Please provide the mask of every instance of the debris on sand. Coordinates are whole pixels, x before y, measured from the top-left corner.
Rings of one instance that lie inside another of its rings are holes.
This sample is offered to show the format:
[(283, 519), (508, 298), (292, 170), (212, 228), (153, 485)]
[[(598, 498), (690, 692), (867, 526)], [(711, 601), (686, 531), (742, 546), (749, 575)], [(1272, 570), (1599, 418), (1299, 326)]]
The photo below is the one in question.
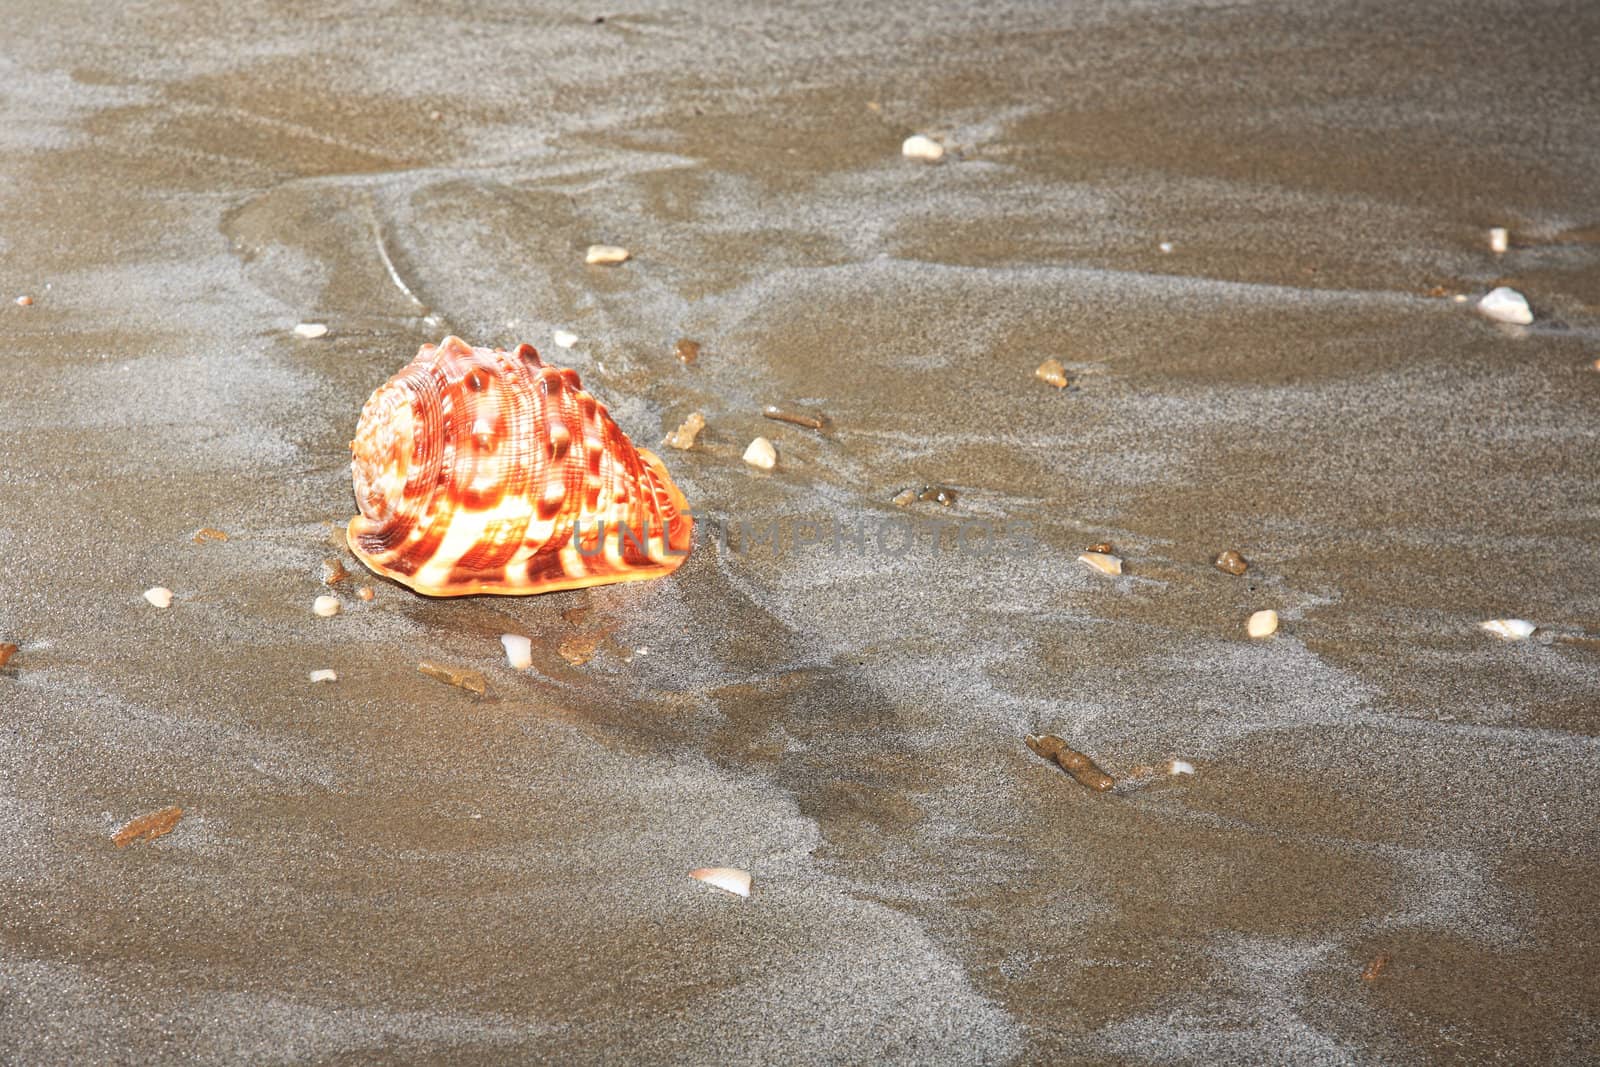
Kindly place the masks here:
[(1039, 365), (1034, 372), (1035, 377), (1059, 389), (1065, 388), (1069, 383), (1064, 366), (1059, 360), (1052, 358)]
[(349, 573), (339, 559), (330, 557), (323, 560), (321, 564), (321, 581), (326, 585), (332, 586), (349, 578)]
[(770, 471), (775, 468), (777, 460), (777, 452), (771, 441), (764, 437), (757, 436), (749, 445), (743, 455), (743, 461), (750, 466), (760, 469)]
[(707, 884), (747, 899), (750, 893), (751, 877), (748, 871), (734, 868), (716, 867), (696, 869), (690, 872), (690, 876)]
[(1494, 227), (1489, 230), (1489, 243), (1491, 251), (1497, 254), (1507, 252), (1509, 245), (1509, 237), (1508, 230), (1503, 227)]
[(603, 245), (590, 245), (586, 251), (585, 262), (589, 265), (618, 265), (630, 259), (630, 252), (625, 248), (619, 246)]
[(826, 424), (826, 417), (787, 411), (774, 405), (766, 405), (763, 410), (763, 414), (766, 418), (815, 430), (822, 430)]
[(692, 412), (676, 430), (668, 434), (664, 439), (664, 443), (671, 447), (681, 450), (688, 450), (694, 447), (698, 434), (703, 430), (706, 424), (704, 416), (698, 412)]
[(1090, 789), (1103, 792), (1114, 788), (1115, 780), (1103, 771), (1086, 755), (1071, 748), (1060, 738), (1054, 735), (1026, 735), (1025, 741), (1029, 748), (1042, 758), (1058, 765), (1080, 784)]
[(702, 346), (698, 342), (685, 338), (681, 338), (673, 344), (672, 354), (682, 365), (693, 365), (697, 360)]
[(1195, 773), (1195, 769), (1191, 762), (1178, 759), (1171, 759), (1166, 766), (1166, 772), (1169, 776), (1192, 775)]
[(294, 327), (294, 334), (303, 339), (316, 339), (325, 336), (328, 332), (328, 328), (325, 324), (317, 323), (300, 323)]
[(1110, 554), (1098, 552), (1085, 552), (1077, 557), (1078, 561), (1103, 574), (1110, 576), (1121, 575), (1123, 559)]
[(892, 503), (903, 508), (918, 502), (933, 502), (945, 507), (953, 506), (958, 497), (958, 490), (947, 486), (929, 485), (920, 487), (909, 487), (900, 491), (892, 499)]
[(1481, 313), (1492, 320), (1520, 325), (1527, 325), (1533, 323), (1533, 316), (1526, 298), (1516, 290), (1502, 286), (1491, 291), (1478, 302), (1477, 307)]
[(578, 340), (577, 335), (569, 331), (557, 329), (553, 331), (552, 336), (553, 341), (556, 346), (563, 349), (572, 349)]
[(1085, 551), (1088, 553), (1094, 553), (1108, 555), (1114, 555), (1114, 547), (1112, 543), (1108, 541), (1101, 541), (1088, 546)]
[(370, 602), (375, 598), (375, 591), (369, 586), (362, 586), (357, 589), (356, 594), (359, 599)]
[(337, 681), (337, 676), (335, 671), (331, 669), (320, 669), (309, 672), (309, 680), (313, 683), (329, 683)]
[(1248, 568), (1248, 563), (1239, 552), (1229, 549), (1218, 554), (1214, 561), (1214, 565), (1218, 570), (1231, 575), (1238, 576), (1244, 574)]
[(1532, 635), (1537, 628), (1535, 624), (1523, 619), (1508, 618), (1488, 620), (1480, 623), (1480, 628), (1491, 633), (1504, 640), (1522, 640)]
[(16, 298), (15, 303), (19, 306), (27, 307), (32, 305), (34, 301), (32, 297), (28, 295), (21, 295)]
[(515, 634), (506, 633), (499, 636), (506, 654), (509, 665), (516, 670), (526, 670), (532, 665), (531, 641), (528, 637)]
[(173, 595), (172, 591), (165, 587), (157, 586), (146, 590), (143, 594), (144, 598), (153, 606), (159, 609), (165, 609), (171, 606)]
[(593, 658), (603, 635), (580, 635), (569, 637), (563, 640), (558, 647), (558, 654), (572, 666), (582, 666)]
[(1391, 961), (1391, 955), (1384, 953), (1374, 958), (1367, 966), (1361, 976), (1362, 980), (1369, 983), (1376, 981), (1387, 969)]
[(480, 696), (487, 692), (487, 684), (483, 675), (475, 671), (443, 666), (427, 661), (420, 661), (417, 666), (418, 671), (429, 677), (446, 684), (462, 688)]
[(1255, 612), (1248, 618), (1246, 626), (1247, 635), (1253, 639), (1260, 639), (1268, 637), (1275, 633), (1279, 626), (1279, 618), (1276, 611), (1268, 609)]
[(136, 818), (127, 823), (115, 832), (112, 839), (117, 848), (124, 848), (135, 842), (153, 840), (166, 835), (174, 829), (183, 816), (183, 808), (172, 806)]
[(5, 667), (16, 654), (19, 650), (19, 646), (14, 643), (7, 642), (5, 643), (0, 643), (0, 668)]
[(210, 527), (202, 527), (196, 531), (192, 537), (192, 543), (200, 544), (210, 541), (225, 542), (229, 540), (229, 535), (222, 530)]
[(315, 598), (312, 608), (314, 614), (320, 617), (331, 617), (340, 613), (341, 605), (337, 597), (329, 595), (322, 595)]
[(940, 161), (945, 156), (945, 149), (940, 143), (924, 135), (919, 134), (908, 137), (902, 144), (902, 155), (906, 158), (931, 163)]

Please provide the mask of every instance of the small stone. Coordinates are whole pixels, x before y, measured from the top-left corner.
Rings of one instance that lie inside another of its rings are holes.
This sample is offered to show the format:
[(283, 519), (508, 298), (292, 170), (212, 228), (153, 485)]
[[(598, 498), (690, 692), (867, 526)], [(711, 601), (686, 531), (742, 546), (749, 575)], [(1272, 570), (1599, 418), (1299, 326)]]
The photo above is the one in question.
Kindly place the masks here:
[(1270, 636), (1277, 631), (1279, 624), (1279, 618), (1277, 612), (1269, 609), (1255, 612), (1248, 618), (1246, 628), (1249, 638), (1258, 639)]
[(955, 489), (943, 486), (928, 486), (923, 488), (916, 498), (921, 502), (934, 502), (946, 507), (952, 506), (955, 502), (958, 495)]
[(1064, 366), (1057, 360), (1052, 358), (1041, 364), (1034, 372), (1035, 377), (1059, 389), (1065, 388), (1069, 383)]
[(1108, 555), (1113, 554), (1114, 550), (1113, 544), (1107, 541), (1102, 541), (1089, 546), (1085, 551), (1089, 553), (1102, 554)]
[(1169, 761), (1166, 767), (1166, 771), (1169, 776), (1192, 775), (1195, 773), (1195, 768), (1190, 762), (1178, 759), (1174, 759)]
[(328, 328), (325, 324), (317, 323), (300, 323), (294, 327), (294, 333), (299, 337), (305, 339), (316, 339), (325, 336), (328, 332)]
[(897, 506), (904, 508), (918, 501), (919, 497), (919, 490), (912, 488), (908, 488), (899, 492), (892, 498), (892, 502)]
[(227, 533), (219, 529), (208, 527), (203, 527), (196, 531), (192, 538), (193, 543), (200, 544), (210, 541), (226, 542), (229, 538)]
[(572, 666), (582, 666), (594, 658), (601, 639), (601, 635), (574, 635), (563, 640), (558, 647), (558, 654)]
[(329, 683), (337, 681), (337, 676), (335, 671), (330, 669), (320, 669), (309, 672), (309, 680), (313, 683)]
[(1361, 976), (1362, 980), (1369, 983), (1376, 981), (1387, 969), (1391, 961), (1391, 956), (1385, 953), (1377, 956), (1367, 965)]
[(552, 336), (555, 345), (563, 349), (570, 349), (577, 343), (578, 339), (577, 335), (565, 330), (554, 330)]
[(630, 259), (630, 252), (625, 248), (619, 246), (601, 245), (590, 245), (587, 250), (585, 260), (586, 264), (593, 265), (618, 265)]
[(664, 439), (664, 443), (671, 447), (681, 450), (687, 450), (694, 447), (697, 436), (705, 428), (705, 418), (700, 412), (692, 412), (684, 421), (678, 429), (668, 434)]
[(1122, 560), (1114, 555), (1096, 552), (1087, 552), (1079, 555), (1078, 560), (1103, 574), (1110, 576), (1120, 575), (1122, 571)]
[(698, 342), (685, 338), (676, 341), (672, 350), (674, 356), (682, 365), (693, 365), (697, 360), (702, 346)]
[(1502, 286), (1491, 291), (1480, 300), (1477, 305), (1479, 312), (1492, 320), (1520, 325), (1527, 325), (1533, 323), (1533, 316), (1526, 298), (1516, 290)]
[(749, 872), (741, 869), (717, 867), (719, 868), (700, 868), (689, 872), (691, 877), (740, 897), (748, 897), (750, 893), (751, 879)]
[(171, 832), (177, 825), (183, 816), (183, 808), (173, 806), (135, 818), (116, 831), (112, 839), (117, 848), (122, 849), (135, 842), (154, 840)]
[(771, 441), (764, 437), (756, 437), (749, 445), (743, 455), (743, 459), (746, 464), (756, 468), (769, 471), (775, 468), (777, 460), (777, 452)]
[(1498, 254), (1506, 252), (1509, 246), (1509, 234), (1507, 229), (1503, 227), (1494, 227), (1489, 230), (1489, 244), (1492, 252)]
[(356, 594), (360, 600), (369, 602), (373, 600), (375, 596), (374, 590), (369, 586), (362, 586), (357, 589)]
[(173, 594), (169, 588), (157, 586), (146, 590), (143, 595), (148, 602), (155, 607), (161, 609), (169, 608), (172, 602)]
[(7, 643), (0, 643), (0, 668), (4, 668), (20, 649), (16, 643)]
[(315, 598), (312, 609), (315, 615), (322, 617), (332, 617), (339, 613), (341, 605), (337, 597), (329, 595), (322, 595)]
[(931, 163), (940, 161), (946, 153), (944, 147), (936, 141), (924, 135), (918, 134), (907, 138), (902, 145), (902, 154), (905, 158), (919, 160)]
[(1221, 552), (1215, 559), (1214, 566), (1225, 573), (1236, 576), (1244, 574), (1248, 568), (1248, 563), (1240, 553), (1232, 549)]
[(1158, 244), (1159, 251), (1165, 254), (1171, 254), (1174, 250), (1174, 246), (1172, 242), (1167, 241), (1163, 241)]
[(499, 636), (510, 666), (516, 670), (524, 670), (530, 667), (532, 663), (531, 648), (531, 640), (525, 636), (507, 633)]
[(1480, 628), (1505, 640), (1522, 640), (1532, 635), (1536, 629), (1536, 625), (1526, 620), (1511, 618), (1488, 620), (1480, 623)]
[(347, 579), (350, 575), (340, 560), (336, 558), (325, 558), (321, 564), (321, 581), (326, 585), (332, 586)]
[(34, 301), (32, 297), (28, 295), (23, 295), (16, 298), (15, 303), (20, 306), (26, 307), (32, 305)]

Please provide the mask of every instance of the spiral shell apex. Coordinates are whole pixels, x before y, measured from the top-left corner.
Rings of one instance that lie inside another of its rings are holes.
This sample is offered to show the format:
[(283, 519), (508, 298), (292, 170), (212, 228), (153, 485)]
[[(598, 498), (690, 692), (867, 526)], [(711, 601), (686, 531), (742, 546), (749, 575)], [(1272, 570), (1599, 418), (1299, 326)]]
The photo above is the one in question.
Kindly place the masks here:
[(688, 556), (693, 525), (687, 504), (657, 455), (634, 446), (595, 398), (583, 390), (576, 372), (544, 364), (533, 347), (524, 343), (513, 352), (471, 347), (453, 336), (436, 345), (424, 345), (414, 360), (373, 393), (363, 409), (352, 446), (355, 496), (361, 513), (348, 524), (348, 546), (366, 566), (425, 595), (530, 594), (664, 576)]

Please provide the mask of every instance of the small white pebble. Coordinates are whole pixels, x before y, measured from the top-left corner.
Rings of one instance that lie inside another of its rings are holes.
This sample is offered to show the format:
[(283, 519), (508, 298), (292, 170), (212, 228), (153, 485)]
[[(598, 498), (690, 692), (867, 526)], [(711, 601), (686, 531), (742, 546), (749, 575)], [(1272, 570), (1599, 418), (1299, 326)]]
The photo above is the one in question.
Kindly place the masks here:
[(320, 669), (309, 672), (309, 679), (312, 683), (337, 682), (337, 677), (336, 672), (331, 669)]
[(614, 265), (622, 263), (630, 258), (630, 252), (626, 249), (619, 246), (601, 245), (590, 245), (587, 251), (585, 261), (588, 265)]
[(777, 452), (771, 441), (764, 437), (757, 437), (749, 445), (743, 455), (744, 462), (753, 467), (769, 471), (775, 468), (777, 460)]
[(1516, 290), (1502, 286), (1491, 291), (1479, 301), (1477, 307), (1480, 313), (1493, 320), (1521, 325), (1532, 324), (1533, 316), (1526, 298)]
[(1096, 552), (1085, 552), (1077, 557), (1079, 561), (1100, 572), (1107, 575), (1120, 575), (1122, 571), (1122, 559), (1113, 555)]
[(500, 636), (500, 640), (504, 648), (509, 663), (512, 668), (518, 670), (524, 670), (530, 667), (532, 663), (531, 650), (531, 641), (528, 637), (514, 634), (507, 633)]
[(1268, 609), (1253, 613), (1247, 621), (1247, 633), (1249, 637), (1258, 639), (1270, 636), (1277, 631), (1279, 624), (1279, 618), (1276, 611)]
[(299, 337), (306, 339), (315, 339), (325, 336), (329, 330), (325, 324), (317, 323), (300, 323), (294, 327), (294, 333)]
[(577, 343), (578, 339), (577, 335), (565, 330), (555, 330), (552, 335), (555, 345), (563, 349), (570, 349)]
[(33, 304), (33, 298), (28, 295), (21, 295), (16, 298), (15, 303), (19, 306), (29, 306)]
[(312, 609), (315, 614), (322, 617), (330, 617), (338, 614), (341, 606), (337, 597), (329, 595), (323, 595), (317, 597), (314, 601)]
[(144, 598), (152, 605), (157, 608), (164, 609), (170, 607), (173, 597), (172, 591), (165, 587), (156, 586), (146, 590), (143, 594)]
[(1499, 254), (1507, 251), (1509, 246), (1509, 237), (1508, 230), (1503, 227), (1494, 227), (1489, 230), (1489, 244), (1492, 252)]
[(924, 135), (918, 134), (906, 139), (902, 145), (902, 154), (905, 158), (921, 160), (927, 162), (936, 162), (942, 159), (945, 153), (944, 147), (936, 141)]
[(1195, 771), (1194, 767), (1190, 762), (1173, 758), (1168, 764), (1166, 769), (1168, 774), (1172, 776), (1185, 775), (1193, 775)]
[(1453, 302), (1458, 303), (1465, 303), (1468, 301), (1468, 297), (1464, 294), (1457, 294), (1452, 297)]
[(1487, 620), (1479, 624), (1481, 628), (1505, 640), (1520, 640), (1529, 637), (1537, 629), (1536, 625), (1526, 620), (1512, 618)]
[(1159, 243), (1158, 247), (1161, 252), (1165, 254), (1171, 254), (1174, 249), (1174, 245), (1170, 242), (1164, 241)]
[(747, 898), (750, 892), (751, 878), (749, 872), (739, 869), (717, 867), (719, 868), (702, 868), (691, 871), (690, 876), (708, 884), (736, 895)]

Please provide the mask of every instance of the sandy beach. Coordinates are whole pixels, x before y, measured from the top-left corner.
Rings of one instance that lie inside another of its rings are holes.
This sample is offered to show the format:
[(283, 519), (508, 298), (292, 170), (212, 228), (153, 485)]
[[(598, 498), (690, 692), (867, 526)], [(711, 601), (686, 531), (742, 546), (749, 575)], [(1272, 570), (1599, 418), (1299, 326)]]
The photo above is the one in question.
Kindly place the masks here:
[[(807, 3), (50, 5), (0, 3), (0, 649), (0, 925), (0, 1063), (76, 1063), (1579, 1063), (1600, 1058), (1600, 5), (1578, 3)], [(366, 397), (418, 351), (450, 334), (571, 366), (637, 444), (658, 450), (699, 518), (693, 554), (669, 578), (528, 597), (425, 598), (360, 566), (339, 532), (354, 513), (349, 444)], [(1116, 782), (1098, 792), (1028, 749), (1028, 735), (1056, 735)], [(1532, 323), (1493, 322), (1476, 303), (1499, 285), (1526, 295)], [(708, 865), (750, 871), (747, 900), (688, 877)], [(131, 821), (176, 806), (183, 814), (161, 837), (113, 840)], [(483, 675), (482, 696), (418, 672), (419, 661)], [(693, 450), (659, 444), (694, 411), (707, 423)], [(531, 637), (532, 668), (509, 666), (500, 634)], [(764, 405), (825, 417), (822, 430), (763, 418)], [(770, 473), (740, 459), (758, 434), (776, 446)], [(1103, 542), (1123, 572), (1104, 575), (1076, 557)], [(1527, 619), (1532, 635), (1506, 641), (1479, 624)], [(622, 265), (585, 265), (593, 244), (628, 248)], [(918, 133), (944, 149), (935, 163), (901, 153)], [(1270, 609), (1278, 630), (1252, 640), (1245, 620)], [(1212, 564), (1227, 549), (1249, 562), (1237, 576)]]

